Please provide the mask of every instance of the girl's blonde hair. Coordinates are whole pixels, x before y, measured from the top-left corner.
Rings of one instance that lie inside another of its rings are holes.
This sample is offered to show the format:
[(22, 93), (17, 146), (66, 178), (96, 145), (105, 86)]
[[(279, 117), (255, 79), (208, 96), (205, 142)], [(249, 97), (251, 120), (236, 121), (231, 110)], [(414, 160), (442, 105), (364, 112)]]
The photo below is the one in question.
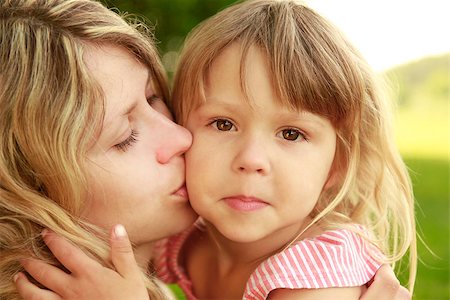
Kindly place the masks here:
[(374, 236), (373, 240), (385, 253), (389, 262), (394, 263), (409, 251), (410, 267), (410, 287), (412, 291), (416, 270), (416, 244), (414, 206), (411, 182), (406, 168), (395, 145), (392, 131), (388, 99), (380, 82), (357, 51), (333, 25), (309, 8), (294, 1), (272, 0), (255, 0), (236, 4), (220, 12), (196, 27), (190, 34), (185, 42), (174, 81), (173, 100), (172, 106), (178, 121), (183, 125), (192, 110), (205, 101), (204, 90), (210, 65), (224, 48), (233, 43), (239, 43), (242, 51), (241, 66), (242, 89), (248, 93), (245, 82), (245, 62), (250, 47), (255, 46), (267, 57), (274, 87), (282, 104), (296, 110), (306, 110), (325, 117), (331, 121), (337, 133), (338, 139), (336, 154), (333, 167), (336, 183), (331, 189), (323, 192), (312, 214), (313, 220), (329, 227), (348, 226), (352, 223), (363, 224)]
[[(83, 59), (83, 52), (87, 45), (111, 44), (124, 48), (149, 69), (155, 88), (163, 99), (168, 99), (167, 82), (149, 31), (141, 23), (130, 24), (98, 2), (87, 0), (1, 0), (0, 6), (0, 217), (0, 299), (19, 299), (12, 280), (16, 273), (23, 270), (19, 263), (20, 258), (36, 257), (59, 265), (44, 244), (40, 235), (43, 228), (48, 228), (70, 240), (103, 265), (111, 268), (106, 232), (81, 220), (80, 216), (88, 192), (86, 178), (86, 153), (102, 126), (104, 111), (104, 96), (99, 84), (89, 72)], [(146, 279), (150, 296), (153, 300), (165, 298), (153, 279)]]

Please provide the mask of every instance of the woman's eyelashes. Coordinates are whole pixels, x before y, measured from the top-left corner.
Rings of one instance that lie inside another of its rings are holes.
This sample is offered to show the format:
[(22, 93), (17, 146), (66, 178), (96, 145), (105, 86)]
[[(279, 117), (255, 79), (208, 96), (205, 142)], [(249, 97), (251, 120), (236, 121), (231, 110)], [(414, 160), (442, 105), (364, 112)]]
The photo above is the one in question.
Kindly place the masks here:
[(123, 141), (115, 145), (114, 144), (114, 148), (123, 152), (126, 152), (132, 145), (138, 141), (137, 136), (138, 138), (138, 132), (134, 130), (131, 130), (131, 133), (129, 137), (128, 137)]
[[(290, 128), (286, 128), (279, 131), (276, 136), (281, 138), (287, 141), (295, 142), (306, 141), (306, 143), (309, 139), (305, 133), (301, 130), (297, 128), (292, 127)], [(237, 129), (233, 122), (225, 118), (217, 118), (207, 124), (220, 131), (237, 131)]]

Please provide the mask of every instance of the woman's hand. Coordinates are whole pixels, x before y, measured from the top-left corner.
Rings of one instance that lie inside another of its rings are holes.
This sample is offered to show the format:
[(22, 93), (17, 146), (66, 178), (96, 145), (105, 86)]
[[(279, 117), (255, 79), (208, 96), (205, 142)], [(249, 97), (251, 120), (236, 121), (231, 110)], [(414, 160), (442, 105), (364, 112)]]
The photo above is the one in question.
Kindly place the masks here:
[(392, 269), (389, 265), (383, 265), (376, 273), (372, 283), (364, 294), (359, 300), (377, 300), (381, 299), (390, 300), (412, 300), (412, 295), (405, 287), (401, 286)]
[[(31, 276), (50, 290), (41, 289), (29, 281), (24, 274), (18, 274), (15, 279), (16, 286), (21, 296), (25, 299), (44, 299), (48, 300), (65, 299), (148, 299), (148, 295), (141, 277), (141, 273), (137, 265), (124, 226), (116, 225), (111, 232), (111, 256), (117, 272), (101, 265), (87, 256), (79, 249), (63, 238), (51, 232), (44, 233), (44, 241), (55, 256), (72, 274), (68, 274), (60, 269), (35, 259), (29, 259), (22, 261), (22, 265)], [(401, 286), (393, 271), (388, 265), (384, 265), (377, 272), (372, 283), (360, 300), (411, 300), (412, 296), (407, 289)]]
[(25, 299), (44, 299), (48, 300), (67, 299), (149, 299), (148, 294), (139, 269), (135, 260), (131, 245), (124, 227), (116, 224), (111, 231), (110, 240), (112, 261), (117, 271), (108, 268), (101, 265), (96, 261), (90, 258), (78, 248), (57, 234), (47, 231), (43, 232), (43, 239), (56, 258), (69, 270), (69, 274), (58, 268), (36, 259), (25, 259), (20, 262), (27, 272), (37, 281), (50, 290), (42, 289), (30, 282), (24, 274), (20, 273), (14, 278), (15, 284), (20, 295)]

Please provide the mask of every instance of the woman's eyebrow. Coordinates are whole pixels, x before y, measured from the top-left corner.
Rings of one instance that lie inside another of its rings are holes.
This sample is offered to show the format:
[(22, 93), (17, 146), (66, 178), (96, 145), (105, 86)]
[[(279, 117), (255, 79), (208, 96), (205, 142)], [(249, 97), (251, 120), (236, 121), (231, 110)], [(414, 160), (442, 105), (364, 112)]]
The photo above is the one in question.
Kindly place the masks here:
[[(123, 102), (126, 102), (126, 105), (116, 113), (106, 122), (105, 121), (105, 125), (109, 125), (111, 123), (118, 117), (120, 117), (125, 116), (129, 114), (135, 109), (139, 102), (136, 98), (136, 93), (132, 93), (134, 94), (130, 96)], [(145, 90), (147, 90), (149, 85), (151, 86), (152, 83), (150, 73), (149, 69), (146, 73), (145, 86)]]
[(138, 103), (137, 101), (133, 101), (128, 104), (130, 105), (128, 105), (122, 110), (121, 111), (118, 115), (119, 116), (124, 116), (130, 114), (136, 107)]
[(125, 116), (129, 114), (137, 107), (138, 103), (138, 101), (128, 101), (127, 105), (121, 109), (113, 112), (111, 112), (110, 116), (106, 119), (105, 120), (103, 124), (103, 128), (107, 129), (112, 127), (115, 122), (119, 119), (123, 119), (121, 117)]

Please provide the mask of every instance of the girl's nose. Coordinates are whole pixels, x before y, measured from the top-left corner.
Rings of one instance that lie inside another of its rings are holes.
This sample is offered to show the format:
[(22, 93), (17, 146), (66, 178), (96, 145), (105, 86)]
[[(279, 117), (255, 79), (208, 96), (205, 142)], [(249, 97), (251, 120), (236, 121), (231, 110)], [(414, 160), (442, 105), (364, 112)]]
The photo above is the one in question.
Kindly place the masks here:
[(248, 174), (255, 174), (266, 175), (270, 172), (271, 164), (269, 156), (263, 142), (256, 138), (251, 139), (241, 144), (233, 161), (233, 165), (232, 167), (236, 172)]
[(160, 138), (160, 143), (159, 147), (157, 151), (157, 161), (163, 164), (167, 163), (174, 157), (180, 156), (184, 154), (190, 147), (192, 143), (192, 136), (190, 132), (185, 128), (175, 123), (168, 119), (164, 120), (165, 126), (161, 126), (161, 131), (155, 138)]

